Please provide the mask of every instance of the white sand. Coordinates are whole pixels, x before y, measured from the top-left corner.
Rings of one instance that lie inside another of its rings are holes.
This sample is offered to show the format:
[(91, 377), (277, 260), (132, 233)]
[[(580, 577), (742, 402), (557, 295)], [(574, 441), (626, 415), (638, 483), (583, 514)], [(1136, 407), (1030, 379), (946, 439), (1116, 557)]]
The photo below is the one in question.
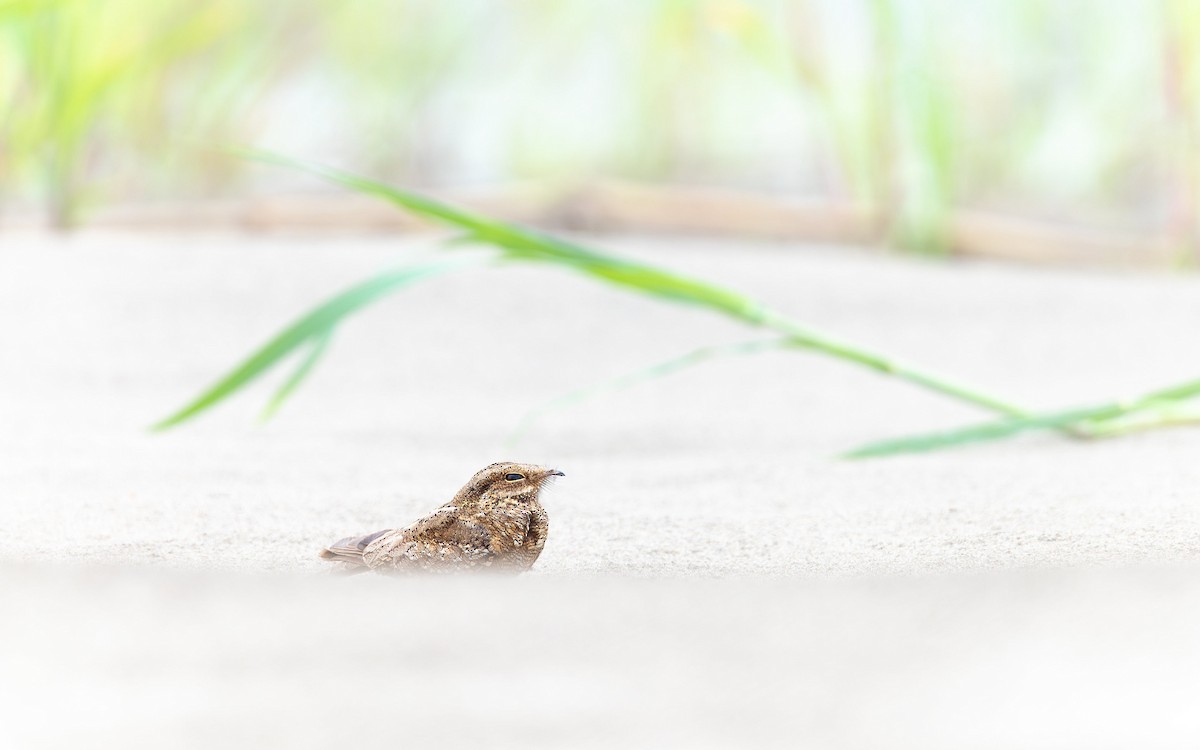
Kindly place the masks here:
[[(259, 427), (255, 416), (282, 375), (166, 436), (144, 431), (317, 300), (381, 267), (428, 251), (426, 240), (83, 235), (68, 239), (6, 235), (0, 242), (0, 586), (11, 613), (1, 625), (0, 733), (23, 746), (218, 746), (225, 737), (256, 748), (378, 743), (395, 726), (453, 747), (498, 730), (505, 746), (762, 745), (821, 747), (1188, 747), (1200, 736), (1199, 430), (1174, 430), (1084, 446), (1048, 434), (942, 454), (849, 463), (831, 457), (868, 439), (975, 421), (980, 413), (842, 364), (795, 352), (725, 360), (547, 417), (515, 448), (503, 442), (524, 411), (556, 394), (699, 346), (760, 336), (702, 311), (647, 301), (546, 269), (516, 268), (444, 278), (389, 299), (345, 324), (324, 363), (273, 423)], [(1200, 278), (924, 264), (802, 247), (605, 238), (602, 245), (740, 288), (807, 323), (988, 388), (1034, 408), (1088, 403), (1200, 375)], [(431, 583), (321, 577), (315, 549), (340, 535), (402, 524), (448, 497), (476, 467), (506, 457), (555, 465), (568, 474), (547, 497), (552, 535), (535, 573), (514, 581)]]

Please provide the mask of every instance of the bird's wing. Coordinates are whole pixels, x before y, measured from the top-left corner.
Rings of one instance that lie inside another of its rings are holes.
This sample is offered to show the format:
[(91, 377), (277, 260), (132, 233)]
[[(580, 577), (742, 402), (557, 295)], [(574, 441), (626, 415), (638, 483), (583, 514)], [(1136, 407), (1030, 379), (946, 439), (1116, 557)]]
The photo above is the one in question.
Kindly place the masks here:
[[(502, 554), (521, 548), (525, 545), (530, 526), (531, 514), (526, 508), (514, 507), (503, 510), (493, 510), (487, 513), (486, 522), (491, 531), (491, 546), (494, 552)], [(485, 522), (482, 514), (479, 518), (480, 522)]]
[(490, 543), (491, 536), (485, 528), (472, 519), (463, 517), (456, 506), (448, 505), (405, 528), (384, 534), (370, 543), (362, 554), (365, 564), (372, 568), (415, 569), (450, 569), (485, 564), (493, 555)]
[(489, 535), (486, 529), (474, 519), (464, 516), (456, 505), (447, 505), (440, 508), (432, 514), (412, 524), (403, 530), (412, 541), (424, 543), (444, 543), (487, 547), (489, 543)]

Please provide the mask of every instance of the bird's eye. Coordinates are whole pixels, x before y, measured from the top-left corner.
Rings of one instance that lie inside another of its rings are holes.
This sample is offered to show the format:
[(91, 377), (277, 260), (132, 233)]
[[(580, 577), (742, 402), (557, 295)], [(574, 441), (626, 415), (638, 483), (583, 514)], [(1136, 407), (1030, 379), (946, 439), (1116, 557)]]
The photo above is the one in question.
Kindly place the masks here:
[(524, 475), (517, 473), (509, 473), (504, 476), (507, 481), (513, 482), (521, 480), (525, 478)]

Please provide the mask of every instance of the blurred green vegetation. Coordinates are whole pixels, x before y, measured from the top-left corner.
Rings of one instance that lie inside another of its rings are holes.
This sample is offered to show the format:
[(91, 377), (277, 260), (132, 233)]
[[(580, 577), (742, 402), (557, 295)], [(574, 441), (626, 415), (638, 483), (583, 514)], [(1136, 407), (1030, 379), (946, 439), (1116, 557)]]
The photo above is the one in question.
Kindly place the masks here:
[(457, 0), (240, 0), (0, 0), (0, 207), (39, 205), (62, 227), (79, 222), (90, 203), (241, 195), (248, 189), (244, 167), (206, 147), (243, 143), (283, 150), (415, 186), (534, 180), (563, 185), (609, 178), (755, 189), (851, 203), (871, 216), (880, 240), (918, 252), (942, 253), (955, 213), (965, 209), (1160, 233), (1188, 258), (1200, 247), (1197, 129), (1200, 124), (1200, 12), (1191, 0), (1134, 3), (1114, 0), (650, 0), (637, 3)]
[[(175, 427), (218, 404), (303, 351), (292, 374), (280, 385), (264, 411), (263, 419), (271, 417), (313, 370), (341, 323), (361, 310), (420, 281), (471, 267), (511, 262), (540, 264), (588, 277), (599, 283), (656, 300), (688, 305), (773, 334), (774, 338), (705, 347), (569, 393), (528, 412), (510, 439), (517, 440), (540, 416), (590, 398), (727, 356), (740, 356), (775, 349), (804, 350), (869, 370), (997, 415), (994, 421), (948, 431), (887, 439), (861, 446), (845, 454), (852, 459), (936, 450), (1007, 437), (1034, 430), (1056, 430), (1075, 438), (1104, 438), (1137, 431), (1198, 423), (1200, 414), (1194, 402), (1200, 394), (1200, 379), (1191, 379), (1138, 396), (1084, 407), (1035, 413), (968, 385), (901, 362), (811, 328), (739, 292), (711, 282), (623, 258), (555, 236), (471, 212), (423, 195), (353, 174), (267, 152), (247, 152), (247, 158), (304, 172), (460, 232), (443, 247), (458, 258), (416, 264), (379, 273), (329, 298), (300, 317), (186, 405), (153, 426), (157, 431)], [(491, 254), (463, 254), (463, 246), (489, 247)]]

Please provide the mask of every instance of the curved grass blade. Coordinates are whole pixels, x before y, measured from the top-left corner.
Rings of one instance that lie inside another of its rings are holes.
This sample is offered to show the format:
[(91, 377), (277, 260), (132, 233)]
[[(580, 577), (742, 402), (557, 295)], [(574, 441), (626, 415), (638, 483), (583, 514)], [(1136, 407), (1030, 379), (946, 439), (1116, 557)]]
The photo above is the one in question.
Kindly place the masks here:
[[(1118, 401), (1067, 410), (1037, 414), (946, 431), (898, 438), (875, 442), (856, 448), (843, 456), (849, 458), (864, 458), (930, 451), (1007, 437), (1023, 432), (1046, 429), (1059, 429), (1076, 426), (1083, 435), (1101, 437), (1106, 434), (1102, 426), (1109, 422), (1150, 410), (1160, 409), (1173, 403), (1186, 401), (1200, 395), (1200, 380), (1191, 380), (1180, 384), (1157, 390), (1131, 400)], [(1093, 424), (1101, 427), (1094, 432), (1089, 431), (1088, 426)]]
[(359, 176), (263, 151), (239, 150), (241, 155), (258, 161), (297, 169), (364, 194), (374, 195), (430, 220), (464, 230), (468, 238), (498, 247), (511, 259), (554, 263), (592, 276), (606, 282), (656, 297), (698, 305), (753, 326), (767, 328), (785, 335), (798, 347), (810, 349), (911, 383), (928, 390), (1008, 416), (1025, 416), (1028, 412), (1008, 402), (926, 372), (904, 365), (861, 348), (814, 333), (793, 320), (772, 311), (749, 297), (716, 285), (678, 275), (665, 270), (615, 257), (533, 230), (484, 217), (432, 199)]
[(315, 336), (313, 340), (308, 353), (289, 378), (276, 392), (265, 408), (260, 418), (264, 422), (272, 418), (284, 402), (301, 383), (306, 379), (325, 352), (333, 336), (334, 329), (331, 327), (322, 333)]
[(506, 441), (506, 446), (514, 445), (541, 419), (550, 414), (570, 407), (604, 394), (617, 392), (718, 358), (753, 354), (765, 351), (797, 346), (790, 339), (772, 339), (698, 348), (685, 354), (572, 391), (535, 407), (525, 414)]
[(427, 219), (465, 231), (468, 239), (494, 246), (520, 260), (552, 262), (601, 278), (611, 283), (638, 289), (644, 293), (712, 308), (754, 324), (760, 324), (766, 311), (749, 297), (705, 282), (689, 278), (647, 265), (619, 258), (528, 228), (488, 218), (430, 198), (356, 175), (268, 152), (245, 150), (237, 152), (248, 158), (305, 172), (361, 193), (381, 198)]
[(844, 458), (859, 459), (911, 453), (925, 452), (1007, 437), (1022, 432), (1042, 429), (1067, 427), (1084, 420), (1102, 418), (1111, 415), (1107, 409), (1093, 408), (1083, 408), (1060, 412), (988, 423), (952, 430), (886, 440), (871, 443), (843, 454)]
[(231, 395), (259, 377), (304, 344), (320, 337), (330, 335), (334, 327), (344, 318), (386, 295), (417, 281), (456, 270), (487, 259), (475, 255), (450, 261), (419, 265), (379, 274), (336, 295), (303, 316), (273, 338), (195, 399), (174, 413), (152, 426), (152, 430), (161, 431), (182, 423)]
[[(1189, 399), (1200, 394), (1200, 380), (1148, 394), (1137, 401), (1035, 415), (1007, 402), (849, 344), (817, 334), (745, 296), (711, 284), (605, 254), (536, 231), (479, 216), (435, 200), (351, 174), (261, 151), (241, 152), (249, 158), (298, 169), (365, 194), (378, 196), (423, 217), (464, 230), (467, 240), (493, 245), (513, 260), (551, 262), (645, 294), (706, 307), (757, 327), (767, 328), (785, 335), (784, 340), (734, 345), (733, 349), (752, 351), (764, 346), (805, 348), (909, 382), (922, 388), (1011, 417), (1007, 420), (951, 431), (872, 443), (849, 453), (850, 457), (877, 456), (934, 449), (1008, 436), (1022, 431), (1053, 428), (1072, 435), (1100, 435), (1116, 426), (1111, 420), (1169, 402)], [(267, 407), (270, 414), (310, 372), (335, 324), (356, 309), (416, 279), (451, 269), (448, 263), (381, 275), (338, 295), (296, 322), (194, 401), (154, 427), (161, 430), (188, 419), (236, 391), (306, 342), (314, 342), (314, 349)], [(622, 387), (721, 355), (723, 347), (703, 349), (598, 386), (561, 397), (535, 413), (568, 405), (598, 392)]]
[(1172, 402), (1148, 408), (1142, 411), (1128, 413), (1112, 419), (1090, 422), (1080, 426), (1089, 438), (1109, 438), (1154, 429), (1195, 425), (1200, 422), (1200, 406), (1193, 403), (1178, 403)]

